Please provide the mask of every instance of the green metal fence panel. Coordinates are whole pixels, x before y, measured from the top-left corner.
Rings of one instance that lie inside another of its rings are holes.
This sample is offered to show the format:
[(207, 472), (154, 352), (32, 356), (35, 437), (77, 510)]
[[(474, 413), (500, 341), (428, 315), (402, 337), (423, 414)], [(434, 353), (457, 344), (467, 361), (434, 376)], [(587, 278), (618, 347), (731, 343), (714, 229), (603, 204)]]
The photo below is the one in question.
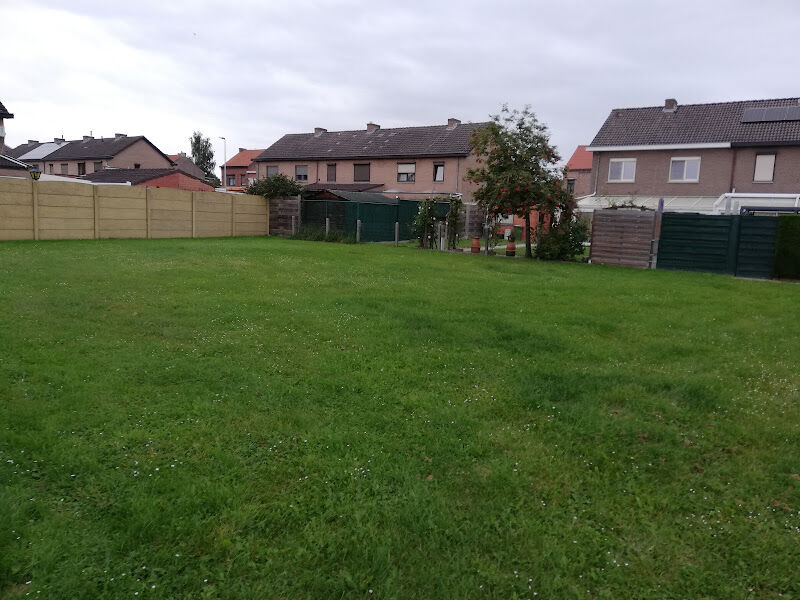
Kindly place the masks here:
[(397, 220), (398, 206), (395, 204), (384, 204), (360, 203), (361, 235), (361, 241), (377, 242), (378, 241), (393, 241), (395, 238), (395, 223)]
[(687, 270), (734, 274), (736, 261), (736, 243), (738, 236), (738, 215), (713, 215), (663, 213), (656, 268)]
[(775, 246), (778, 223), (778, 216), (739, 216), (740, 221), (736, 269), (736, 276), (760, 278), (768, 278), (772, 277), (775, 255)]
[(409, 240), (413, 238), (412, 228), (412, 224), (418, 213), (419, 207), (419, 202), (411, 200), (398, 200), (398, 218), (400, 226), (400, 240)]

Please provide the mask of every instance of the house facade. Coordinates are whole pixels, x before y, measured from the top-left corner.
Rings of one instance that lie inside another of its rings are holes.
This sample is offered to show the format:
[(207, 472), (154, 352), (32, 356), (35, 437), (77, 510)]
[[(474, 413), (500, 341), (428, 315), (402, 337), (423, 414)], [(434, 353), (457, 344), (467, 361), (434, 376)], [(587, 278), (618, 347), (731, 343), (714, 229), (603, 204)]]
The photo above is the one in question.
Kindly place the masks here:
[(470, 141), (473, 131), (486, 123), (466, 124), (451, 118), (446, 125), (384, 129), (373, 123), (368, 123), (365, 130), (332, 132), (317, 127), (313, 133), (287, 134), (255, 158), (256, 176), (262, 178), (280, 173), (304, 185), (334, 189), (357, 184), (369, 185), (372, 190), (406, 199), (422, 199), (428, 196), (446, 196), (452, 194), (461, 194), (464, 202), (471, 203), (476, 186), (464, 179), (468, 169), (476, 166), (476, 158), (471, 152)]
[(579, 145), (573, 153), (566, 165), (566, 180), (567, 188), (576, 199), (590, 194), (592, 190), (592, 164), (593, 156), (592, 152), (587, 151), (587, 145)]
[(7, 110), (4, 105), (0, 101), (0, 176), (10, 176), (14, 177), (27, 176), (28, 168), (26, 164), (19, 161), (10, 156), (5, 156), (5, 148), (4, 144), (5, 138), (5, 127), (4, 120), (13, 118), (15, 116)]
[(724, 194), (751, 194), (775, 196), (800, 193), (800, 101), (796, 98), (703, 104), (681, 105), (669, 98), (663, 106), (613, 110), (587, 149), (592, 155), (592, 188), (589, 197), (578, 201), (582, 211), (629, 202), (655, 208), (662, 198), (665, 210), (680, 212), (713, 212), (714, 203)]
[(76, 177), (93, 173), (108, 168), (170, 168), (174, 163), (144, 136), (128, 136), (122, 133), (116, 133), (113, 138), (96, 138), (92, 136), (85, 136), (80, 140), (65, 140), (57, 137), (51, 142), (42, 143), (36, 140), (31, 140), (13, 149), (10, 155), (21, 161), (38, 167), (42, 173)]
[(234, 191), (244, 191), (250, 183), (258, 178), (257, 167), (252, 161), (257, 157), (263, 153), (265, 149), (251, 149), (239, 148), (239, 152), (224, 164), (224, 168), (220, 166), (220, 180), (226, 189)]

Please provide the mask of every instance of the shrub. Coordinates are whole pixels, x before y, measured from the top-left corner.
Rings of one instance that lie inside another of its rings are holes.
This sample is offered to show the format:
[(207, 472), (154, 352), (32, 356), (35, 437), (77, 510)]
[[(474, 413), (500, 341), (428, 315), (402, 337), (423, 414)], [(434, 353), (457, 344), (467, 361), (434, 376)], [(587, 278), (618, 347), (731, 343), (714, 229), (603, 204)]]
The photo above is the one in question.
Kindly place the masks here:
[(428, 198), (419, 203), (418, 212), (412, 224), (412, 233), (419, 241), (419, 246), (422, 247), (434, 248), (435, 200)]
[(800, 215), (779, 215), (775, 249), (774, 276), (779, 278), (800, 279)]
[(537, 228), (535, 256), (540, 259), (547, 260), (573, 260), (584, 252), (583, 243), (589, 240), (589, 228), (586, 220), (575, 217), (551, 225), (547, 230), (541, 225)]
[(281, 174), (257, 180), (250, 184), (247, 189), (247, 194), (262, 196), (268, 199), (292, 196), (296, 196), (302, 192), (302, 186), (285, 175)]

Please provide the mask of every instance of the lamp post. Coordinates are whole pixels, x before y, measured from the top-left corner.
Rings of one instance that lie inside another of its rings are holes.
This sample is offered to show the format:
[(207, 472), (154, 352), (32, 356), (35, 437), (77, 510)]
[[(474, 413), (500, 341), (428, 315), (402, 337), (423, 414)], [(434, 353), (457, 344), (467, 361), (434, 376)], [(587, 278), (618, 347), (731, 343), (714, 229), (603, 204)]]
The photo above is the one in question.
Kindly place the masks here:
[(223, 165), (223, 186), (227, 191), (227, 183), (226, 164), (227, 160), (226, 143), (226, 138), (220, 135), (219, 139), (223, 140), (223, 158), (224, 156)]
[(41, 171), (39, 170), (37, 166), (34, 166), (29, 169), (29, 173), (33, 181), (38, 181), (41, 175)]

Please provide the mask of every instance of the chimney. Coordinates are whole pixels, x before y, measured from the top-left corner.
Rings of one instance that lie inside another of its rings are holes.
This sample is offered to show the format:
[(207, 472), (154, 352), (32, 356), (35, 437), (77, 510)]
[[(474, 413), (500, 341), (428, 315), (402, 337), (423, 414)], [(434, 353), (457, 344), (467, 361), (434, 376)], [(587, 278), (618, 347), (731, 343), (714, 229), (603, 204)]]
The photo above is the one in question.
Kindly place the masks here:
[(84, 135), (83, 137), (83, 141), (87, 141), (95, 139), (90, 135)]
[(244, 148), (240, 147), (239, 150), (239, 152), (242, 152), (246, 150), (246, 148)]
[(678, 107), (676, 98), (669, 98), (665, 100), (663, 112), (668, 112), (672, 113), (676, 112)]
[(63, 143), (65, 141), (64, 138), (54, 138), (54, 142), (57, 143)]
[(178, 156), (183, 157), (187, 157), (187, 154), (184, 152), (182, 151), (178, 153)]
[(457, 126), (461, 124), (461, 120), (454, 118), (450, 118), (448, 119), (447, 128), (449, 129), (453, 129), (457, 127)]
[(315, 127), (314, 132), (314, 136), (317, 137), (327, 132), (327, 129), (319, 127)]
[(380, 129), (380, 125), (376, 124), (372, 122), (368, 122), (370, 123), (367, 123), (367, 132), (373, 132), (379, 129)]
[(39, 141), (37, 140), (33, 140), (29, 139), (27, 143), (30, 144), (39, 144)]
[(126, 134), (124, 133), (114, 133), (115, 139), (118, 139), (126, 137)]

